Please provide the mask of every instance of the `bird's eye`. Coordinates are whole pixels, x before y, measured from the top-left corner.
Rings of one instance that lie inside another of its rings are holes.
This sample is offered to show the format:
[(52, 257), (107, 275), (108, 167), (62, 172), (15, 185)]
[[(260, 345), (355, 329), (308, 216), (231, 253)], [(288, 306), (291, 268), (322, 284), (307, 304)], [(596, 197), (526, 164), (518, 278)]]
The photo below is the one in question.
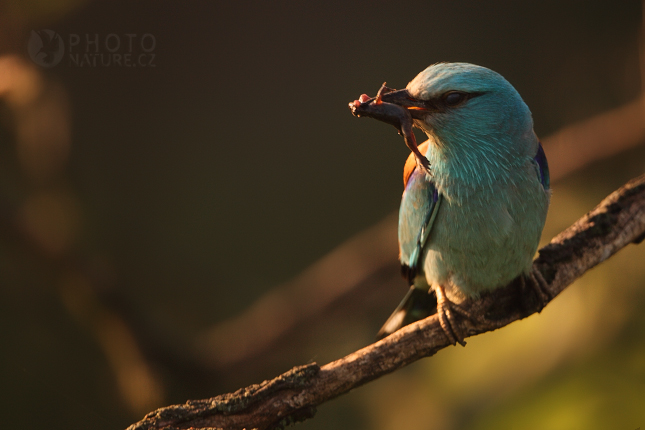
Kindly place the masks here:
[(462, 92), (458, 92), (454, 91), (456, 92), (451, 92), (445, 95), (444, 97), (444, 101), (446, 105), (450, 107), (454, 107), (462, 103), (463, 102), (467, 99), (467, 94)]

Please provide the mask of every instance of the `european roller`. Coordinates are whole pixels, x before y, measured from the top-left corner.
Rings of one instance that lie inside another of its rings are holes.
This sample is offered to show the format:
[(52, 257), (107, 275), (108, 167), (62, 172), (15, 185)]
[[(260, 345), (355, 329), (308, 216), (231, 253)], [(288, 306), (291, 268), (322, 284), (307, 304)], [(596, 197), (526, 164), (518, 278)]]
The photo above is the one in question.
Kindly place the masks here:
[[(350, 104), (353, 114), (379, 119), (397, 127), (412, 151), (404, 167), (404, 188), (399, 215), (398, 237), (402, 271), (411, 286), (407, 295), (379, 332), (379, 336), (386, 336), (405, 325), (429, 315), (435, 304), (442, 327), (451, 343), (465, 343), (454, 322), (454, 312), (470, 317), (458, 304), (465, 300), (506, 285), (519, 276), (533, 287), (542, 301), (547, 299), (541, 274), (532, 272), (532, 263), (546, 218), (550, 197), (549, 175), (546, 157), (534, 130), (531, 112), (514, 87), (498, 73), (484, 67), (466, 63), (439, 63), (430, 66), (418, 75), (402, 90), (394, 90), (383, 86), (374, 99), (364, 95)], [(427, 134), (428, 140), (417, 147), (412, 130), (413, 125)]]

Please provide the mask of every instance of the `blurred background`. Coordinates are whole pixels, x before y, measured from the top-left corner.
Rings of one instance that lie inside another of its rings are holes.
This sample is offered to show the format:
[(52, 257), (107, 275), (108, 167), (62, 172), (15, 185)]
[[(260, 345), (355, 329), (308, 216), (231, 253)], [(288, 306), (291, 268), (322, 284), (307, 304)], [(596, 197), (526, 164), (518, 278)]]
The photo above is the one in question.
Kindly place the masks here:
[[(244, 2), (202, 1), (0, 0), (0, 410), (7, 429), (122, 429), (157, 407), (220, 394), (267, 379), (305, 362), (328, 363), (372, 342), (375, 334), (407, 289), (397, 267), (396, 213), (402, 190), (402, 165), (409, 152), (392, 126), (352, 117), (346, 104), (364, 92), (374, 94), (383, 81), (399, 89), (429, 64), (440, 61), (467, 61), (498, 70), (516, 87), (530, 107), (553, 170), (553, 198), (543, 243), (572, 223), (627, 180), (645, 172), (645, 123), (642, 6), (637, 0), (356, 2)], [(645, 312), (645, 246), (630, 246), (579, 280), (539, 314), (495, 332), (469, 339), (467, 348), (450, 348), (321, 406), (315, 418), (298, 426), (303, 429), (634, 429), (645, 425)]]

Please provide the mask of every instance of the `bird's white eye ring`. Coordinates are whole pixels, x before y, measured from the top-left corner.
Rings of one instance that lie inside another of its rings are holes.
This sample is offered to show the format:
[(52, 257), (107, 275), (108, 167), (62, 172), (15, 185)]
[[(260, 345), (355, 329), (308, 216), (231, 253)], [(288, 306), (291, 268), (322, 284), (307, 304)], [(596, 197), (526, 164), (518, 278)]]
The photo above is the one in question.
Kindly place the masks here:
[(467, 94), (462, 92), (454, 91), (444, 94), (443, 100), (445, 104), (449, 107), (453, 107), (457, 106), (462, 103), (467, 99)]

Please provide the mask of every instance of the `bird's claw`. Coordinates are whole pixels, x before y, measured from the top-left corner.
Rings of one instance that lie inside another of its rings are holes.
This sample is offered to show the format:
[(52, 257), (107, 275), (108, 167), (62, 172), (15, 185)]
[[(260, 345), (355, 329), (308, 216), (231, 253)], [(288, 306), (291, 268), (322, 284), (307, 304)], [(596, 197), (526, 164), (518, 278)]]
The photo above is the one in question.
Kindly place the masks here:
[(453, 311), (460, 314), (465, 317), (470, 319), (474, 319), (472, 314), (452, 302), (446, 297), (444, 288), (441, 286), (434, 288), (437, 296), (437, 311), (441, 327), (446, 335), (450, 344), (454, 345), (458, 343), (463, 346), (466, 346), (466, 342), (464, 341), (464, 337), (459, 328), (452, 313)]
[[(528, 280), (531, 288), (533, 289), (537, 296), (539, 309), (538, 312), (540, 312), (552, 298), (548, 288), (548, 284), (539, 270), (533, 268), (529, 274), (529, 278)], [(525, 286), (527, 279), (522, 275), (522, 281)]]

